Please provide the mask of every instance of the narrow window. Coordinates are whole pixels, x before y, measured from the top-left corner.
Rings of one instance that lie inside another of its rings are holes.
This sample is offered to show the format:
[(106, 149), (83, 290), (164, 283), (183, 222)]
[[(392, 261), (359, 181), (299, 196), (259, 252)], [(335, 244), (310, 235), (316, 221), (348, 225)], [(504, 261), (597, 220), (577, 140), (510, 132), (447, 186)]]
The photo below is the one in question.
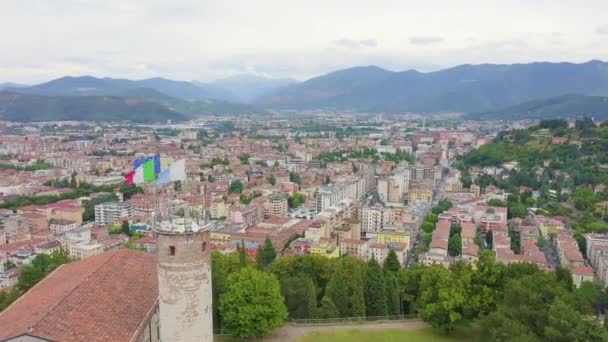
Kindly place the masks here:
[(175, 256), (176, 249), (175, 246), (169, 246), (169, 255), (171, 256)]
[(207, 249), (207, 242), (203, 242), (202, 245), (202, 252), (205, 252)]

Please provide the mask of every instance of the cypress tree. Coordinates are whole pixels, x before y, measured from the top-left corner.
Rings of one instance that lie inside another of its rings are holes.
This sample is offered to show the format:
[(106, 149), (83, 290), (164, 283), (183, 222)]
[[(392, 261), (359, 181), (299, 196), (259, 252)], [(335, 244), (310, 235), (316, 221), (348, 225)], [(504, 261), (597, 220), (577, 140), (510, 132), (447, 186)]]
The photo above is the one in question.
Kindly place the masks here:
[(385, 258), (384, 266), (384, 270), (386, 271), (397, 272), (401, 269), (401, 265), (396, 254), (393, 250), (389, 250), (389, 252), (386, 259)]
[(281, 283), (281, 291), (285, 299), (285, 303), (289, 312), (289, 317), (299, 319), (312, 318), (315, 313), (316, 305), (316, 288), (311, 278), (301, 272), (298, 275), (284, 279)]
[(359, 260), (348, 256), (340, 259), (336, 266), (336, 270), (327, 287), (328, 295), (335, 305), (340, 317), (361, 317), (365, 315), (365, 284), (364, 277), (365, 273), (364, 264)]
[(386, 288), (384, 274), (380, 266), (376, 260), (373, 258), (368, 261), (367, 268), (366, 286), (365, 293), (365, 300), (366, 316), (386, 316), (388, 312), (387, 309), (387, 301)]
[(386, 293), (387, 306), (387, 310), (389, 315), (400, 315), (400, 299), (398, 287), (397, 279), (394, 273), (390, 272), (384, 272)]

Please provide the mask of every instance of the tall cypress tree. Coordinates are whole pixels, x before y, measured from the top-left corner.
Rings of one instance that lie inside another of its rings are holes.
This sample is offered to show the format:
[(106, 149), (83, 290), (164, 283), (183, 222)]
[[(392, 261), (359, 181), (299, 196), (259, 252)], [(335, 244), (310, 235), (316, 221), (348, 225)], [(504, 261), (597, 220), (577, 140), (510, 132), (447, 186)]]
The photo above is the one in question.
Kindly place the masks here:
[(327, 287), (328, 295), (335, 305), (341, 317), (361, 317), (365, 315), (365, 283), (364, 278), (365, 274), (365, 264), (359, 260), (352, 257), (347, 256), (340, 259), (336, 266), (336, 270)]
[(366, 316), (386, 316), (388, 312), (387, 309), (387, 300), (385, 283), (383, 271), (374, 257), (368, 261), (367, 268), (365, 298)]
[(289, 312), (289, 317), (299, 319), (312, 318), (315, 313), (316, 307), (316, 288), (311, 278), (305, 274), (301, 273), (299, 274), (285, 279), (281, 281), (281, 291), (285, 299), (285, 303)]
[(396, 276), (393, 272), (386, 272), (386, 270), (384, 274), (385, 280), (386, 296), (387, 306), (387, 310), (389, 315), (400, 315), (400, 300), (399, 289)]
[(397, 272), (401, 269), (401, 265), (396, 254), (393, 250), (389, 250), (387, 257), (384, 262), (384, 270), (386, 271)]

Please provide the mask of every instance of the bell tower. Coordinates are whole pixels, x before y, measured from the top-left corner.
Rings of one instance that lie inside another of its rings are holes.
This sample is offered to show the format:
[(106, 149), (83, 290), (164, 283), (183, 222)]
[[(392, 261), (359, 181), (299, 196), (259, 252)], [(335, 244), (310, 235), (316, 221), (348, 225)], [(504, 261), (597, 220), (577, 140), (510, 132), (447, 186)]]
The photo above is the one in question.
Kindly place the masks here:
[(213, 341), (211, 263), (209, 244), (209, 231), (199, 226), (197, 220), (187, 217), (166, 221), (162, 221), (156, 225), (158, 266), (159, 292), (160, 335), (162, 342), (184, 342)]

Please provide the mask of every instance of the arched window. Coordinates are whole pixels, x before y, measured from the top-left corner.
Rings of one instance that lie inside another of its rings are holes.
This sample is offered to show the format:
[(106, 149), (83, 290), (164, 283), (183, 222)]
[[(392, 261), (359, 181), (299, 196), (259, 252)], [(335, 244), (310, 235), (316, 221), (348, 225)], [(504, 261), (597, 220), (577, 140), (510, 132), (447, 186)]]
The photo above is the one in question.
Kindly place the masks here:
[(202, 245), (202, 252), (205, 252), (207, 249), (207, 242), (203, 242)]
[(169, 246), (169, 255), (171, 256), (175, 256), (176, 250), (175, 246)]

